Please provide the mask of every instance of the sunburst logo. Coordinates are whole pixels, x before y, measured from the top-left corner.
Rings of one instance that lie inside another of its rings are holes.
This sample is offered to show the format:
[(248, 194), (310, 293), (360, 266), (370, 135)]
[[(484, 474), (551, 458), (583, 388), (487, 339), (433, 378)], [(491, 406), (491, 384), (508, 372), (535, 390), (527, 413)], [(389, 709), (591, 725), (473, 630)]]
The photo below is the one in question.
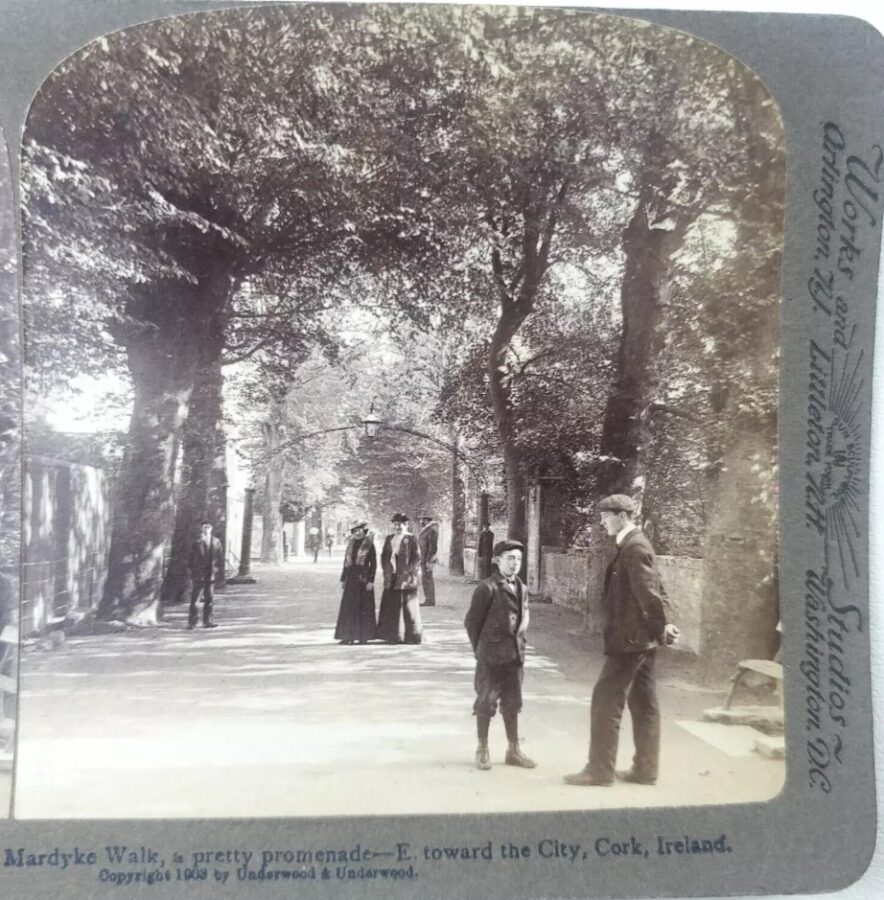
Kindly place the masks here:
[(860, 523), (863, 519), (860, 507), (862, 492), (861, 476), (862, 446), (860, 420), (864, 404), (864, 350), (853, 354), (849, 348), (840, 355), (834, 350), (829, 356), (830, 366), (826, 407), (821, 412), (818, 424), (822, 437), (820, 449), (808, 474), (810, 481), (816, 485), (814, 493), (824, 536), (827, 569), (840, 575), (845, 587), (860, 574), (856, 548), (862, 534)]

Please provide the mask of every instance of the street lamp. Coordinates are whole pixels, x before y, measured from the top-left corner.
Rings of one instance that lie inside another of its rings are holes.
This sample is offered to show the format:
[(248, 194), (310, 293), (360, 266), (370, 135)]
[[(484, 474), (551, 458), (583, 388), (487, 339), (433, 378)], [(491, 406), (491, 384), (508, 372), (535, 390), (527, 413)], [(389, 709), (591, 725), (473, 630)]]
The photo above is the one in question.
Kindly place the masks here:
[(380, 419), (375, 415), (373, 401), (372, 403), (367, 417), (363, 419), (362, 424), (367, 438), (372, 440), (376, 438), (380, 425)]

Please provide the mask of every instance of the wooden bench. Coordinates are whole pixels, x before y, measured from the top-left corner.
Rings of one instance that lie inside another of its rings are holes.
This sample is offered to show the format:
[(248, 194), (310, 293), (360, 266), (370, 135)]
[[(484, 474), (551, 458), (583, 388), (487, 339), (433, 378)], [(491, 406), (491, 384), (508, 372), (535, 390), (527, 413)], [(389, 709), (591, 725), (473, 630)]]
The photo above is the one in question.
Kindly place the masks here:
[(737, 664), (737, 671), (732, 680), (730, 691), (724, 706), (725, 710), (729, 708), (733, 700), (739, 685), (747, 673), (759, 674), (773, 680), (780, 689), (783, 679), (783, 668), (780, 663), (772, 660), (756, 659), (743, 660)]

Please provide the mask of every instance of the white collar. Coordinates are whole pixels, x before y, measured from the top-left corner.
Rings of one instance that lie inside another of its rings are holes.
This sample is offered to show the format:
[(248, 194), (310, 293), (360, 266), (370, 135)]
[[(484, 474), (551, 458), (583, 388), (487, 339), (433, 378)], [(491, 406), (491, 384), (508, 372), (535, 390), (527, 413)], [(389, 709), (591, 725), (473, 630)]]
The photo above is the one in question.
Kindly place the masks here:
[(637, 529), (637, 525), (633, 522), (629, 522), (619, 531), (615, 537), (616, 546), (621, 546), (626, 537), (633, 531)]

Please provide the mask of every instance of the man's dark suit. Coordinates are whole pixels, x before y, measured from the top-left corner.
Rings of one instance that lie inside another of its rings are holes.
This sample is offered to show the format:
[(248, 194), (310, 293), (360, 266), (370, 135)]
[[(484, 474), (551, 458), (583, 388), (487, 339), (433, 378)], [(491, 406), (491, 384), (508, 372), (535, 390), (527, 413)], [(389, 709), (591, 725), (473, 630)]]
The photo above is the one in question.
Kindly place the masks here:
[(659, 758), (660, 722), (654, 672), (656, 647), (664, 641), (668, 605), (657, 570), (653, 548), (642, 532), (636, 528), (625, 536), (606, 572), (603, 598), (605, 663), (592, 695), (589, 771), (594, 780), (602, 783), (614, 781), (619, 729), (624, 707), (628, 703), (632, 720), (635, 751), (632, 771), (637, 780), (651, 783), (657, 780)]
[(223, 550), (220, 540), (213, 536), (209, 545), (201, 537), (192, 546), (189, 561), (192, 586), (189, 614), (189, 626), (194, 626), (198, 620), (197, 603), (202, 592), (203, 595), (203, 623), (208, 626), (212, 623), (213, 587), (215, 580), (219, 573), (223, 576), (224, 569)]
[(418, 540), (421, 556), (421, 580), (424, 596), (423, 606), (435, 606), (435, 588), (433, 568), (437, 560), (439, 527), (437, 522), (432, 521), (422, 528), (418, 536)]

